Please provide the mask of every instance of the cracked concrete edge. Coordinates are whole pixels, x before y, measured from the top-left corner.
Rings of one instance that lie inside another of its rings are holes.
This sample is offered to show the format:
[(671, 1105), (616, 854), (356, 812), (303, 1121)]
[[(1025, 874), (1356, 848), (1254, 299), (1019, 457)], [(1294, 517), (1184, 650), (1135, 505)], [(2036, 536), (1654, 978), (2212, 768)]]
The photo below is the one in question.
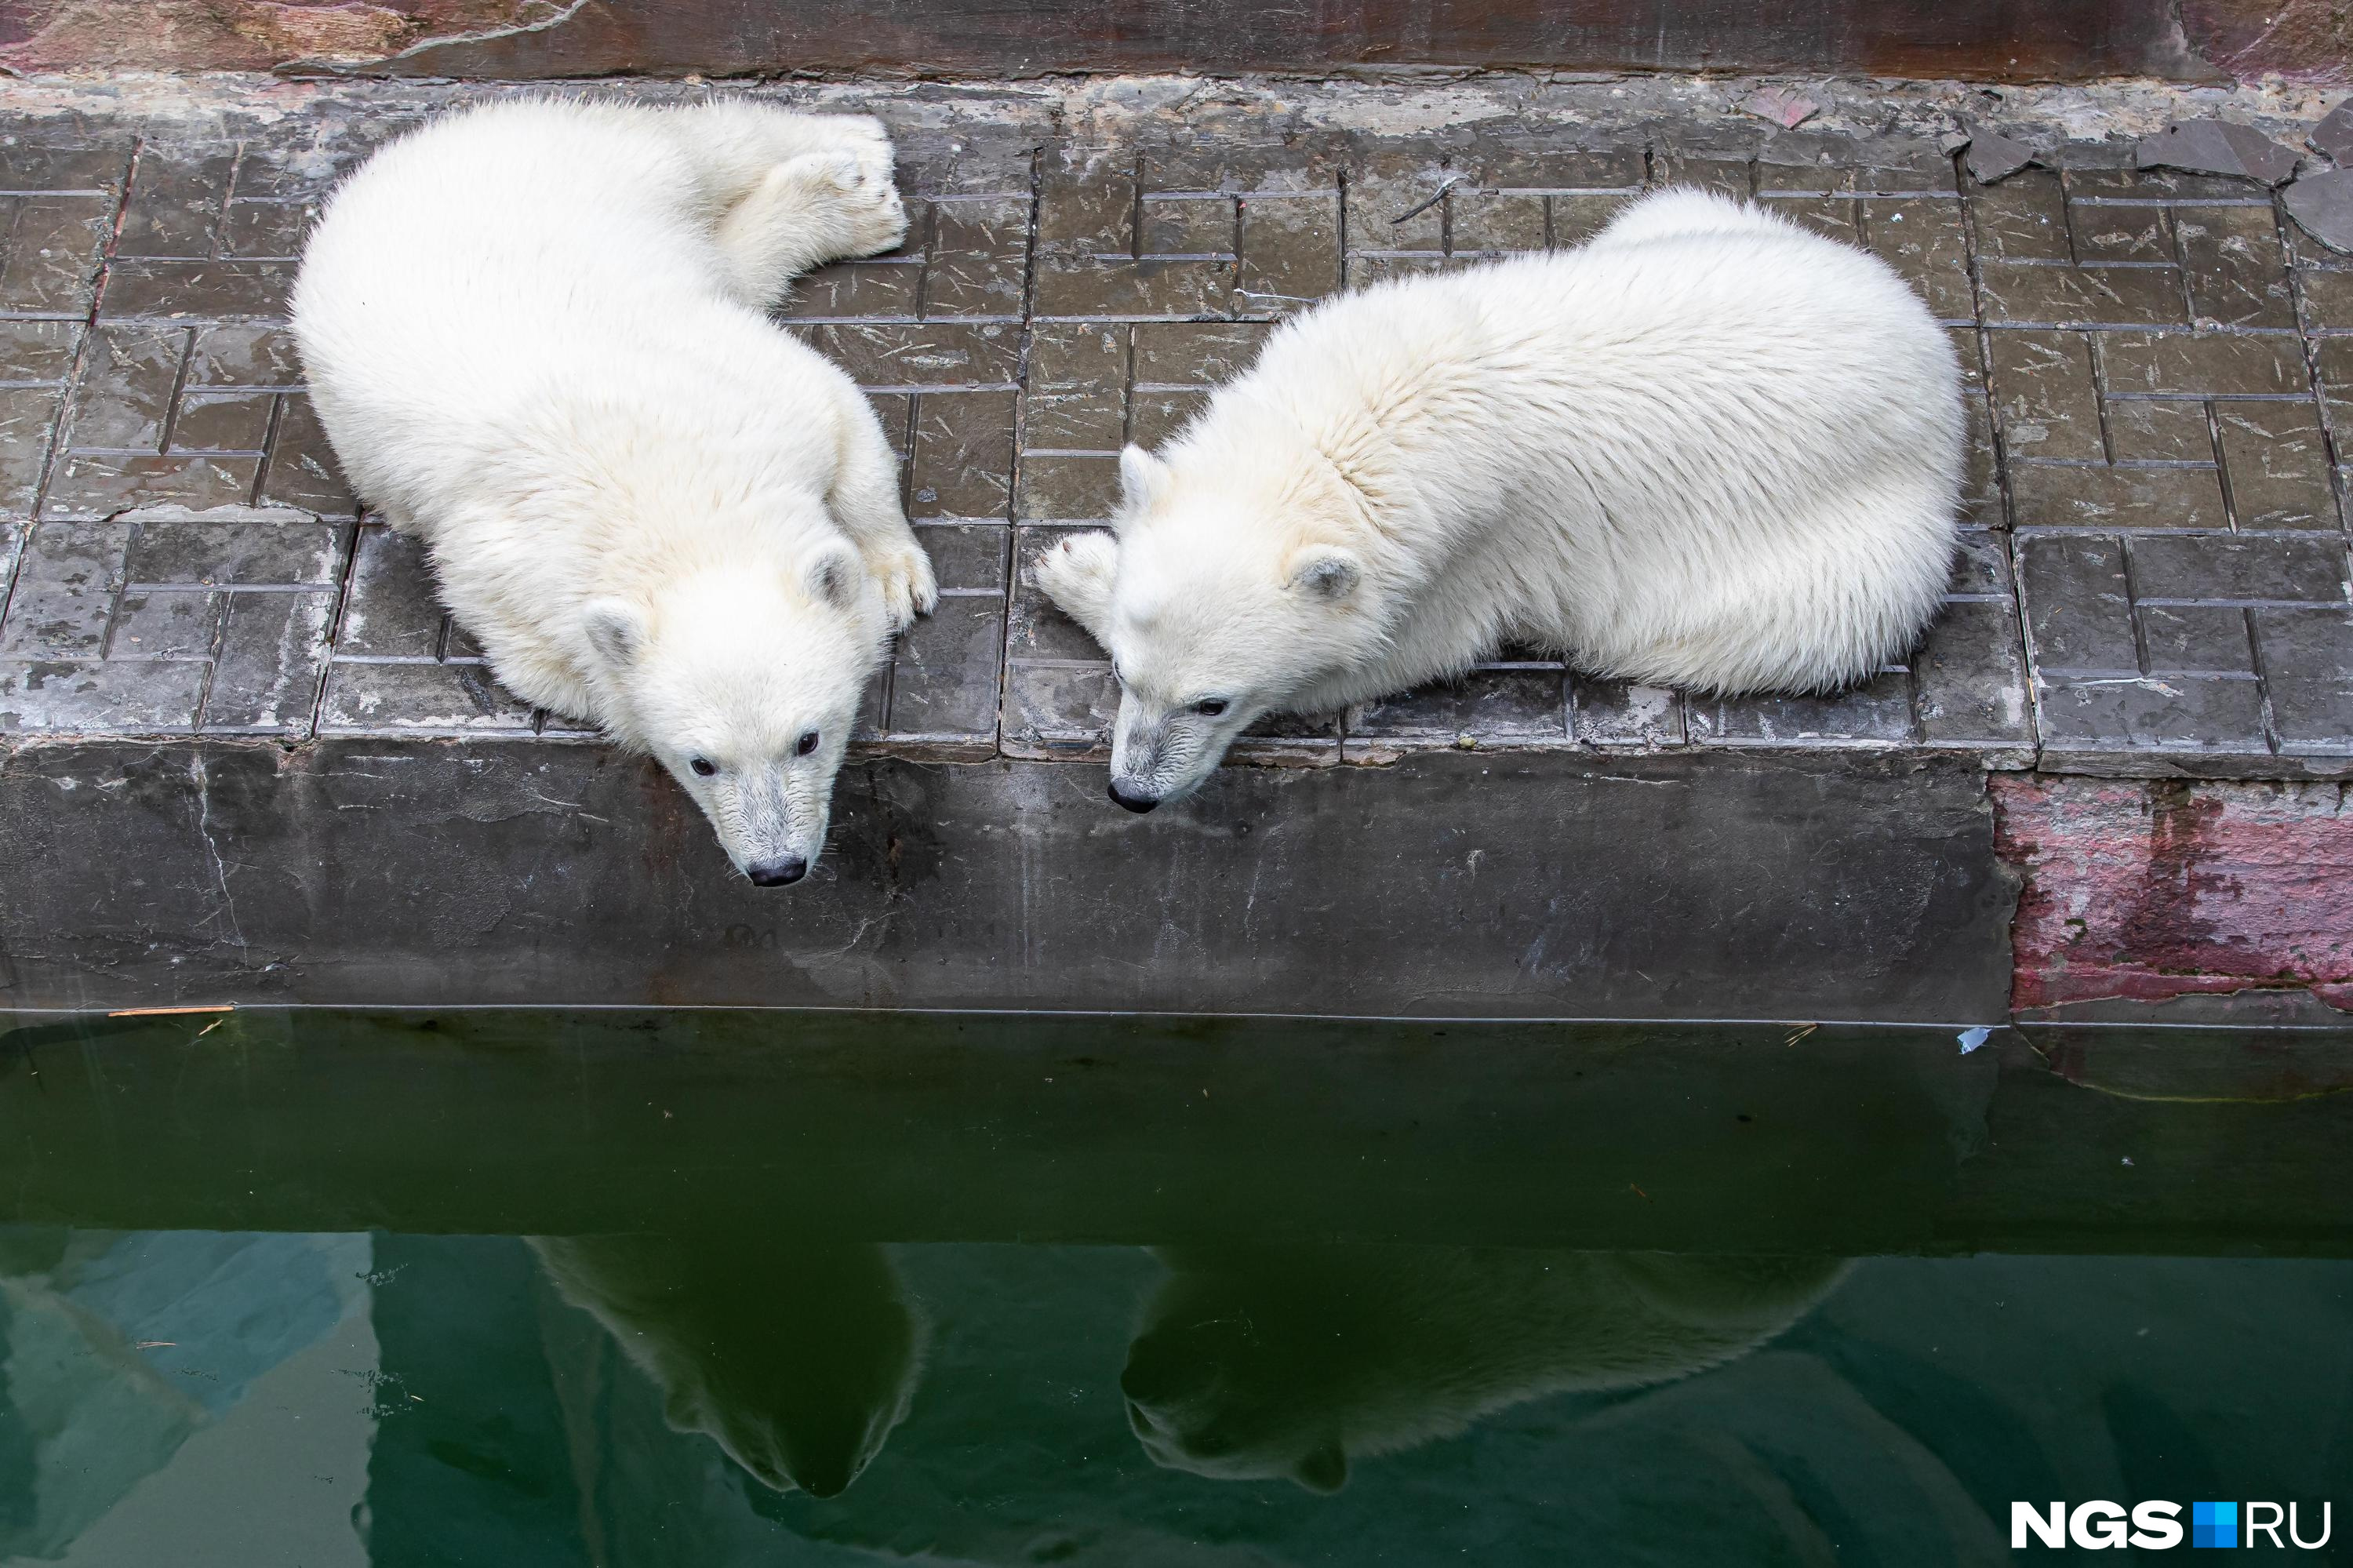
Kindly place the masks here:
[[(439, 51), (501, 41), (552, 31), (575, 20), (591, 0), (542, 0), (554, 7), (540, 15), (522, 17), (507, 24), (451, 34), (429, 36), (414, 41), (387, 59), (364, 62), (370, 65), (385, 66), (427, 58)], [(280, 69), (298, 72), (317, 62), (294, 61)]]
[(1031, 763), (856, 763), (844, 774), (828, 853), (805, 895), (760, 894), (727, 870), (693, 809), (647, 764), (588, 749), (346, 741), (274, 755), (257, 747), (107, 745), (41, 749), (0, 763), (0, 808), (17, 823), (0, 856), (21, 869), (0, 903), (0, 1001), (17, 1006), (126, 1006), (187, 999), (370, 1004), (436, 1001), (1068, 1009), (1566, 1017), (1713, 1016), (1995, 1021), (2007, 1000), (2013, 884), (1997, 863), (1984, 779), (1952, 764), (1861, 761), (1830, 771), (1747, 757), (1694, 769), (1671, 759), (1419, 757), (1377, 781), (1353, 770), (1235, 769), (1174, 815), (1126, 818), (1074, 769)]
[(1007, 124), (1087, 142), (1122, 142), (1176, 130), (1195, 136), (1247, 133), (1254, 143), (1303, 132), (1397, 137), (1507, 122), (1521, 132), (1587, 141), (1640, 133), (1753, 147), (1776, 140), (1799, 147), (1824, 137), (1934, 143), (1966, 124), (1994, 127), (2038, 146), (2144, 136), (2180, 119), (2219, 115), (2294, 141), (2347, 95), (2344, 89), (2274, 79), (2237, 86), (2196, 86), (2137, 78), (2062, 85), (1989, 87), (1954, 80), (1780, 78), (1824, 106), (1799, 130), (1782, 132), (1737, 107), (1764, 77), (1590, 76), (1493, 71), (1403, 72), (1377, 77), (1060, 76), (997, 83), (873, 79), (726, 84), (641, 79), (534, 85), (291, 79), (266, 74), (53, 76), (0, 81), (0, 113), (147, 127), (190, 138), (231, 138), (311, 117), (336, 121), (415, 114), (491, 96), (625, 90), (634, 101), (691, 101), (713, 93), (758, 92), (827, 111), (882, 108), (905, 131)]

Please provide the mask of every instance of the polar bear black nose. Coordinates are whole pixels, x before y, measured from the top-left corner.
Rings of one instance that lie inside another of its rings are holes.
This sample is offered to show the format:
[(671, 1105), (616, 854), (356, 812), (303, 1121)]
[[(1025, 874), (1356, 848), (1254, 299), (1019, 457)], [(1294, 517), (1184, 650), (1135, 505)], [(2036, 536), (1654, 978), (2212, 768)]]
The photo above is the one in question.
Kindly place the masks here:
[(754, 864), (747, 869), (747, 876), (754, 885), (765, 887), (788, 885), (802, 879), (807, 868), (806, 861), (796, 855), (780, 860)]
[(1127, 789), (1118, 779), (1113, 779), (1109, 786), (1109, 796), (1116, 803), (1128, 810), (1139, 813), (1149, 812), (1159, 803), (1157, 798)]

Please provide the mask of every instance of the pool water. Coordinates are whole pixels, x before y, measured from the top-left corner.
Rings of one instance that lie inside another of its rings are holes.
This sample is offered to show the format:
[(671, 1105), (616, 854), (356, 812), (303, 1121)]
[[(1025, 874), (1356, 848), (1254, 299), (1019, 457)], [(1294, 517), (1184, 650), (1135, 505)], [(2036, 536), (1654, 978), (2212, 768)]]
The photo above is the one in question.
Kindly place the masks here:
[(1950, 1031), (1788, 1026), (1563, 1026), (818, 1015), (244, 1013), (23, 1022), (0, 1047), (0, 1561), (132, 1565), (939, 1563), (1975, 1563), (2010, 1560), (2011, 1503), (2216, 1499), (2275, 1499), (2336, 1560), (2353, 1483), (2353, 1036), (2010, 1030), (1965, 1054)]

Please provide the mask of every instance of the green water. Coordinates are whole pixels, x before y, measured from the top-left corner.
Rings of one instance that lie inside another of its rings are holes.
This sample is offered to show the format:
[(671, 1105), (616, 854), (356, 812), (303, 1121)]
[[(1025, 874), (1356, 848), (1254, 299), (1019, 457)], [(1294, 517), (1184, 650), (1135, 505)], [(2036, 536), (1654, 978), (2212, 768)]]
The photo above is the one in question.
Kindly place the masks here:
[(0, 1039), (0, 1561), (137, 1565), (936, 1563), (1975, 1563), (2010, 1561), (2010, 1502), (2264, 1498), (2297, 1504), (2306, 1540), (2332, 1502), (2338, 1560), (2353, 1500), (2353, 1037), (2092, 1031), (2000, 1034), (1966, 1055), (1947, 1031), (1561, 1027), (747, 1015), (243, 1013), (136, 1021), (29, 1021)]

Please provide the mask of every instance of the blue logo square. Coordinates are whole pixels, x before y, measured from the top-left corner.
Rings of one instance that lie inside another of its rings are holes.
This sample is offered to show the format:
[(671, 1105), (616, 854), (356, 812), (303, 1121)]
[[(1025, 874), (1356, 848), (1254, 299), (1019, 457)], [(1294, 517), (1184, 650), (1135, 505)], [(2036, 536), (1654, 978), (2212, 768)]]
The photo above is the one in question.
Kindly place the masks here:
[(2197, 1501), (2192, 1504), (2192, 1547), (2197, 1548), (2234, 1548), (2238, 1545), (2237, 1506), (2235, 1502)]

